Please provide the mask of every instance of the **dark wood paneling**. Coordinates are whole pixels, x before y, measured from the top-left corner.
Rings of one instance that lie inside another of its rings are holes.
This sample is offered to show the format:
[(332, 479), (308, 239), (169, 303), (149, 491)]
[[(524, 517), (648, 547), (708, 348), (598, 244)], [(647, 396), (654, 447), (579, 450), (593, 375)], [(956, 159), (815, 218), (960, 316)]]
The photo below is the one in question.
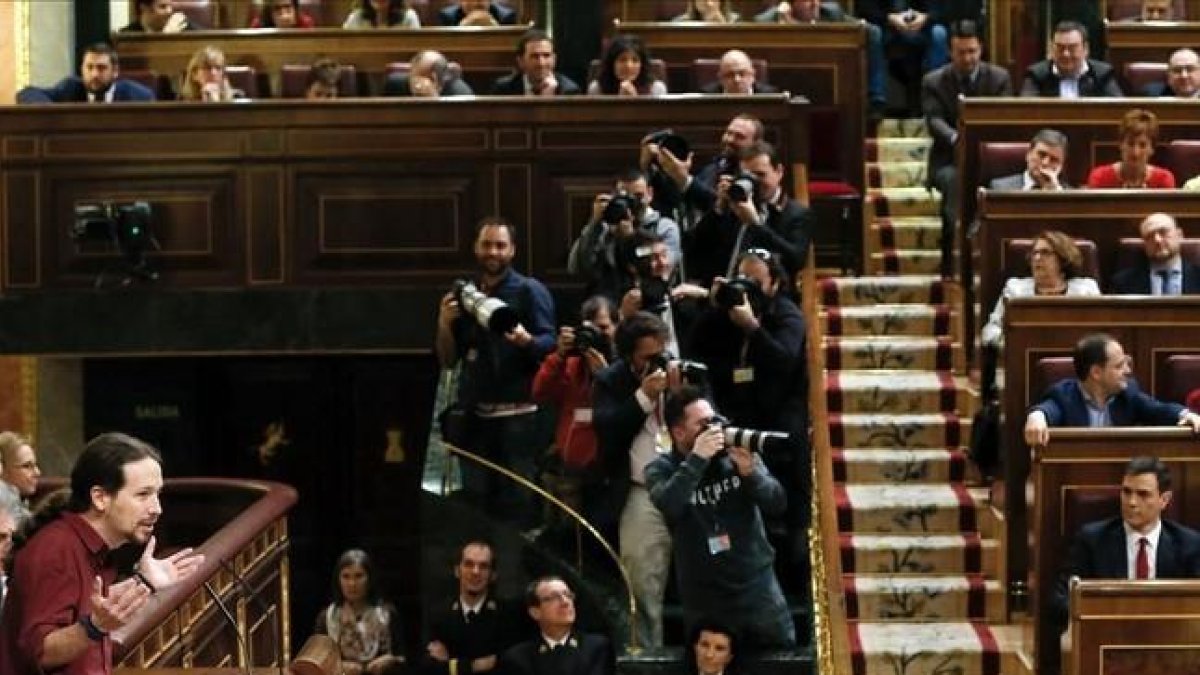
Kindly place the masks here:
[(9, 288), (37, 287), (41, 281), (39, 263), (42, 259), (39, 221), (42, 215), (39, 211), (40, 203), (38, 192), (41, 177), (39, 171), (7, 171), (4, 178), (4, 254), (5, 286)]
[(283, 283), (284, 279), (284, 257), (285, 239), (284, 224), (290, 220), (285, 210), (288, 199), (286, 180), (282, 166), (246, 170), (246, 187), (243, 200), (247, 233), (246, 237), (247, 283), (251, 285)]
[(1071, 650), (1065, 672), (1071, 675), (1091, 675), (1096, 673), (1157, 672), (1195, 672), (1200, 666), (1200, 652), (1195, 645), (1200, 644), (1200, 582), (1193, 580), (1157, 580), (1152, 582), (1136, 581), (1098, 581), (1082, 582), (1072, 590)]

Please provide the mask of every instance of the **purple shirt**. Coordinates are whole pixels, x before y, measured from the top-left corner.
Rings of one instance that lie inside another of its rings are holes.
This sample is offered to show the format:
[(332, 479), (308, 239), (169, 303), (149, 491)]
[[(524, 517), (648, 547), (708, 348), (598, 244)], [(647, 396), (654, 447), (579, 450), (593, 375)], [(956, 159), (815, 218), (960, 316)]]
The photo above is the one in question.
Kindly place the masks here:
[[(7, 675), (40, 675), (44, 672), (38, 667), (46, 636), (59, 629), (75, 624), (81, 616), (90, 613), (90, 601), (95, 577), (100, 576), (106, 591), (117, 575), (115, 568), (108, 564), (108, 547), (96, 531), (78, 514), (66, 512), (37, 532), (17, 554), (0, 625), (0, 673)], [(93, 641), (81, 656), (65, 666), (44, 671), (45, 675), (108, 675), (112, 669), (112, 646), (110, 637), (100, 641)]]

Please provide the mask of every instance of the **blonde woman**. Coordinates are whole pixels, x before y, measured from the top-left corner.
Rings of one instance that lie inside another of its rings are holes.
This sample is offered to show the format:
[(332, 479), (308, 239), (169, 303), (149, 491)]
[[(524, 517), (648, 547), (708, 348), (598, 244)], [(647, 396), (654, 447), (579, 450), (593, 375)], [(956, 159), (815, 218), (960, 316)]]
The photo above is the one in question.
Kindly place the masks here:
[(216, 47), (210, 45), (202, 48), (193, 55), (189, 62), (180, 88), (179, 99), (187, 101), (226, 102), (245, 97), (244, 93), (231, 87), (225, 74), (226, 60), (224, 53)]

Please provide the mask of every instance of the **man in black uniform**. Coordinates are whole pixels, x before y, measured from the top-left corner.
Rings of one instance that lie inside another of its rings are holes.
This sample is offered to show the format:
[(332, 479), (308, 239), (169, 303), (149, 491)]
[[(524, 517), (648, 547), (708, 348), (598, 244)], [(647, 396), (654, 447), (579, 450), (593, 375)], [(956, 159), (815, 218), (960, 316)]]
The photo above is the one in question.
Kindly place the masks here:
[(505, 652), (501, 661), (501, 670), (506, 675), (612, 675), (615, 671), (615, 660), (610, 641), (604, 636), (576, 631), (574, 627), (576, 615), (573, 593), (562, 578), (550, 576), (540, 578), (530, 583), (526, 592), (526, 604), (529, 614), (538, 624), (540, 637), (520, 643)]

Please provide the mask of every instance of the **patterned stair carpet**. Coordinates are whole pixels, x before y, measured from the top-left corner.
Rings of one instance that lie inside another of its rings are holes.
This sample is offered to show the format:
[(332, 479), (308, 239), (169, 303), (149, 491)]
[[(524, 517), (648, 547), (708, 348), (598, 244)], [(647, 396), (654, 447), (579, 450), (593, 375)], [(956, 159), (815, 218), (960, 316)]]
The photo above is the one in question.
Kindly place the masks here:
[(1027, 672), (1011, 648), (1020, 630), (1001, 625), (1006, 610), (999, 575), (1001, 522), (964, 451), (977, 398), (965, 379), (958, 289), (936, 277), (940, 261), (939, 196), (923, 188), (928, 143), (921, 120), (884, 120), (877, 138), (867, 141), (866, 277), (821, 280), (819, 290), (826, 371), (824, 375), (833, 457), (842, 572), (855, 675), (985, 675)]

